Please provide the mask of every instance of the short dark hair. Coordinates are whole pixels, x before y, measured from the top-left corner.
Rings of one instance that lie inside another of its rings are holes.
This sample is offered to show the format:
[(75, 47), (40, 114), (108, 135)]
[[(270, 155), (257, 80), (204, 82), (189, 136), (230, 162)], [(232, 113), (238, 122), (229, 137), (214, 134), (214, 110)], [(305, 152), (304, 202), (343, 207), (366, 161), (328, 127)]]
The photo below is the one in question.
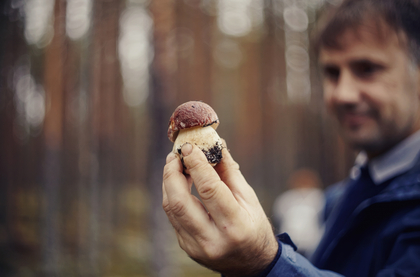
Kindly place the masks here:
[(342, 46), (338, 39), (340, 35), (349, 28), (356, 29), (368, 21), (378, 24), (376, 29), (380, 32), (380, 23), (385, 23), (387, 27), (399, 34), (402, 32), (406, 37), (406, 43), (408, 54), (412, 56), (417, 65), (420, 65), (420, 0), (344, 0), (342, 4), (337, 7), (330, 7), (321, 18), (319, 25), (313, 40), (315, 53), (319, 56), (319, 52), (321, 48), (340, 49)]

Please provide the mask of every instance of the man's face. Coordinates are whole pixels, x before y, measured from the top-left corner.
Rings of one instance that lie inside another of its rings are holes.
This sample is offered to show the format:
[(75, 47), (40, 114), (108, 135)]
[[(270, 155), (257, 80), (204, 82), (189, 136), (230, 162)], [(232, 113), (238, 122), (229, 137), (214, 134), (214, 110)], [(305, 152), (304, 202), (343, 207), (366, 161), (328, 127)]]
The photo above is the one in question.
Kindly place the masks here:
[(420, 69), (410, 61), (406, 48), (395, 32), (389, 31), (386, 37), (381, 38), (373, 33), (372, 29), (362, 28), (355, 32), (350, 30), (346, 31), (338, 38), (344, 47), (340, 49), (332, 49), (322, 48), (320, 52), (320, 64), (323, 72), (324, 98), (328, 108), (337, 118), (343, 138), (354, 148), (365, 150), (372, 157), (382, 153), (409, 135), (420, 129), (419, 102)]

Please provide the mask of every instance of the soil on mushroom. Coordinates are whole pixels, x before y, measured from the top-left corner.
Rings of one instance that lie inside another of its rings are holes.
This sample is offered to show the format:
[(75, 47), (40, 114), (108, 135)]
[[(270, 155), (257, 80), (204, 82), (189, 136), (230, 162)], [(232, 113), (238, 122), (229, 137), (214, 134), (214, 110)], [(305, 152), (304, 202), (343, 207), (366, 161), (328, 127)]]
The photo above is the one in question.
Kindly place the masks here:
[(203, 149), (203, 152), (210, 163), (219, 163), (223, 157), (222, 156), (222, 150), (223, 146), (218, 143), (215, 143), (217, 144), (208, 151), (204, 151)]

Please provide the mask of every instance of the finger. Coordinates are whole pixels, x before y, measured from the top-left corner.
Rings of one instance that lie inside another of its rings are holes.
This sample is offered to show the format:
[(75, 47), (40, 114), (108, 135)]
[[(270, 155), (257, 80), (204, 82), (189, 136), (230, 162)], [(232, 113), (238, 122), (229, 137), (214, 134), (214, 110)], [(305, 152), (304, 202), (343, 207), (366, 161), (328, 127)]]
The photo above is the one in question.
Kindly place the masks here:
[[(189, 254), (194, 250), (191, 249), (196, 249), (198, 245), (196, 238), (195, 238), (185, 230), (183, 226), (179, 223), (174, 215), (170, 212), (167, 213), (168, 218), (174, 229), (179, 244), (181, 248)], [(167, 195), (165, 188), (165, 186), (162, 186), (163, 196), (163, 203), (164, 211), (169, 204), (169, 203)]]
[(245, 178), (241, 173), (239, 164), (232, 158), (230, 151), (226, 148), (222, 148), (222, 155), (223, 157), (220, 163), (215, 166), (215, 169), (218, 174), (223, 182), (228, 185), (237, 200), (241, 199), (259, 201), (256, 198), (255, 192), (252, 188), (247, 182)]
[(225, 139), (221, 138), (222, 142), (222, 146), (223, 148), (227, 148), (227, 144)]
[[(162, 186), (163, 198), (162, 204), (164, 211), (165, 211), (170, 222), (179, 236), (184, 238), (184, 240), (191, 241), (189, 240), (194, 240), (191, 235), (178, 220), (178, 219), (174, 214), (170, 206), (170, 205), (167, 193), (164, 185)], [(195, 200), (198, 201), (198, 199)]]
[(243, 179), (241, 180), (245, 181), (245, 179), (240, 171), (240, 167), (238, 163), (234, 160), (230, 153), (230, 150), (228, 149), (226, 141), (222, 138), (222, 143), (223, 147), (222, 150), (222, 155), (223, 157), (220, 163), (218, 163), (215, 167), (215, 169), (223, 181), (229, 185), (228, 177), (229, 178), (233, 176), (238, 179)]
[(216, 224), (217, 225), (224, 224), (228, 221), (230, 221), (241, 212), (240, 207), (236, 201), (232, 193), (213, 168), (208, 162), (204, 154), (196, 145), (186, 144), (181, 148), (184, 158), (184, 164), (188, 169), (196, 187), (199, 195), (203, 203), (211, 215)]
[(240, 168), (239, 164), (235, 161), (234, 160), (230, 153), (230, 152), (227, 148), (223, 148), (222, 151), (222, 155), (223, 157), (220, 163), (215, 166), (215, 169), (218, 174), (223, 182), (224, 182), (232, 189), (237, 189), (238, 182), (242, 183), (246, 183), (246, 181), (240, 170)]
[(181, 160), (180, 160), (178, 155), (177, 155), (172, 152), (170, 153), (169, 153), (167, 157), (166, 162), (167, 163), (171, 162), (173, 160), (177, 159), (178, 161), (178, 165), (180, 166), (179, 170), (183, 173), (186, 178), (188, 183), (189, 190), (190, 192), (192, 187), (193, 181), (189, 173), (185, 174), (186, 172)]
[(167, 155), (166, 160), (166, 164), (173, 163), (174, 168), (176, 167), (174, 166), (178, 166), (178, 171), (182, 172), (183, 168), (182, 163), (180, 160), (177, 155), (172, 152), (171, 152)]
[(163, 199), (163, 207), (175, 229), (179, 232), (185, 231), (192, 236), (206, 236), (207, 233), (212, 231), (211, 227), (213, 224), (209, 218), (206, 210), (197, 198), (190, 193), (190, 183), (182, 172), (182, 164), (179, 159), (174, 159), (169, 154), (167, 159), (168, 163), (165, 165), (163, 181), (163, 191), (165, 195)]
[(182, 226), (182, 225), (178, 223), (178, 222), (173, 215), (170, 208), (169, 203), (168, 197), (166, 191), (164, 183), (162, 185), (162, 195), (163, 193), (162, 206), (163, 208), (166, 213), (169, 220), (175, 230), (176, 233), (182, 235), (185, 231)]
[[(197, 229), (195, 223), (191, 221), (187, 221), (184, 225), (174, 214), (170, 209), (168, 211), (167, 207), (169, 203), (165, 187), (163, 185), (163, 206), (169, 220), (175, 231), (180, 247), (185, 250), (188, 254), (193, 255), (193, 253), (199, 251), (201, 247), (200, 243), (207, 241), (212, 241), (217, 234), (216, 226), (209, 216), (208, 218), (210, 225), (204, 228), (205, 232), (201, 229)], [(193, 195), (195, 201), (204, 208), (199, 200)]]

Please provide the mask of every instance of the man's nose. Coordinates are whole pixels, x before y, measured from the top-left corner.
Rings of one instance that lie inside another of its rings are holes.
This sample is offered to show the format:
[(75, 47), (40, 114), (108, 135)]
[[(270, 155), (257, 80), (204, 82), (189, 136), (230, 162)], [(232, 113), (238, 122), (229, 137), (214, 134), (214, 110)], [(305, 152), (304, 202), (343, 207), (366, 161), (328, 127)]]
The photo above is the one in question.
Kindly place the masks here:
[(334, 91), (333, 96), (337, 102), (346, 103), (354, 103), (360, 100), (360, 93), (357, 85), (357, 81), (355, 77), (348, 71), (343, 71), (338, 80)]

